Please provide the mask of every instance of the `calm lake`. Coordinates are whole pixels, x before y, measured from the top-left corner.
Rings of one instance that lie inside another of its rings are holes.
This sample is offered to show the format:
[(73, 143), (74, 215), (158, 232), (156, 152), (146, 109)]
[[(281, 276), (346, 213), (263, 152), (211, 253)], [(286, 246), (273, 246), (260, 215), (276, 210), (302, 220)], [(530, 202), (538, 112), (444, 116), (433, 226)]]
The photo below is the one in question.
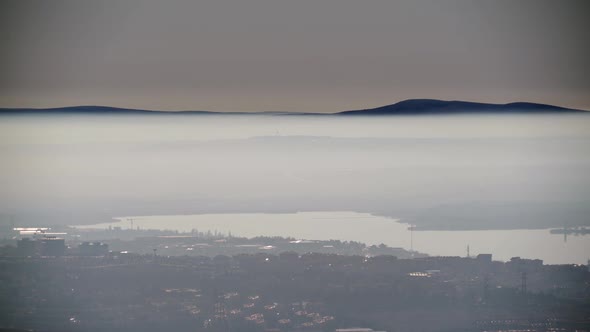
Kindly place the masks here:
[(567, 263), (586, 264), (590, 254), (590, 236), (567, 236), (567, 243), (562, 235), (550, 234), (549, 229), (533, 230), (456, 231), (408, 231), (408, 225), (391, 218), (376, 216), (367, 213), (345, 212), (298, 212), (300, 213), (270, 214), (255, 213), (239, 214), (211, 214), (189, 215), (146, 216), (123, 217), (114, 222), (94, 225), (79, 225), (78, 228), (99, 228), (118, 227), (127, 228), (131, 227), (129, 218), (133, 218), (133, 227), (139, 227), (143, 229), (163, 229), (185, 231), (196, 229), (200, 231), (216, 231), (226, 234), (230, 232), (235, 236), (255, 237), (255, 235), (293, 237), (300, 239), (326, 240), (333, 239), (359, 241), (369, 244), (379, 244), (384, 243), (390, 246), (410, 249), (412, 245), (415, 250), (432, 255), (451, 256), (465, 256), (467, 245), (470, 245), (470, 254), (492, 253), (495, 260), (508, 260), (512, 257), (533, 258), (543, 259), (546, 264), (560, 264)]

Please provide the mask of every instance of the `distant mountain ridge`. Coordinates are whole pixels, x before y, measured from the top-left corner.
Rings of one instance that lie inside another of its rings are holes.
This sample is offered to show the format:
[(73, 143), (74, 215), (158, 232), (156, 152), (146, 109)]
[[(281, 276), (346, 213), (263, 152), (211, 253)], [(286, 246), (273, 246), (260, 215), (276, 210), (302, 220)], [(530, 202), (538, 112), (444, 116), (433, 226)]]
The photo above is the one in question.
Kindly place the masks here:
[(217, 114), (217, 112), (201, 111), (173, 111), (151, 110), (138, 109), (122, 108), (106, 106), (83, 105), (81, 106), (73, 106), (53, 108), (0, 108), (0, 114), (53, 114), (57, 113), (60, 114), (175, 114), (179, 113), (210, 114)]
[(76, 106), (52, 108), (0, 108), (0, 115), (39, 114), (108, 114), (112, 115), (119, 114), (142, 114), (163, 115), (186, 114), (243, 114), (302, 115), (362, 115), (366, 116), (381, 115), (424, 115), (447, 114), (484, 114), (488, 113), (501, 114), (518, 114), (527, 113), (531, 114), (544, 113), (590, 113), (588, 111), (566, 108), (552, 105), (524, 102), (516, 102), (504, 104), (496, 104), (462, 101), (448, 101), (433, 99), (410, 99), (393, 104), (370, 109), (352, 110), (333, 113), (298, 113), (266, 112), (225, 112), (203, 111), (170, 111), (121, 108), (106, 106)]
[(516, 102), (504, 104), (497, 104), (461, 101), (448, 101), (432, 99), (410, 99), (393, 104), (375, 108), (340, 112), (339, 115), (431, 115), (438, 114), (497, 113), (569, 113), (587, 112), (582, 110), (572, 109), (552, 105), (523, 102)]

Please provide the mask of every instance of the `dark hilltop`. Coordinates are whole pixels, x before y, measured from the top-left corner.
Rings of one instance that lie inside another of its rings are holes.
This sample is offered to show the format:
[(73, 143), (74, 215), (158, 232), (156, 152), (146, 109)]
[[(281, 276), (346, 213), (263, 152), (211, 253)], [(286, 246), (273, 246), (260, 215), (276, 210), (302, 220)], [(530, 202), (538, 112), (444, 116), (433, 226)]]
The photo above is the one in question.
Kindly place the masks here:
[(346, 111), (338, 113), (340, 115), (424, 115), (447, 114), (503, 114), (512, 113), (519, 114), (528, 113), (532, 114), (541, 113), (582, 113), (586, 111), (544, 104), (522, 102), (518, 102), (503, 104), (496, 104), (462, 101), (448, 101), (432, 99), (409, 99), (398, 103), (370, 109)]

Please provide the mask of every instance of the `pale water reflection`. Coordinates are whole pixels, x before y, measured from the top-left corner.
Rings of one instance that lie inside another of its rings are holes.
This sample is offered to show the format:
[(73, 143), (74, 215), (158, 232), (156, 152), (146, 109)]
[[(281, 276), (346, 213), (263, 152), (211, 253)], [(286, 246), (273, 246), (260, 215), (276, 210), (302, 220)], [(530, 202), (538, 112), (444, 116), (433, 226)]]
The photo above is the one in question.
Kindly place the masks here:
[(75, 226), (79, 228), (102, 228), (115, 227), (130, 228), (129, 218), (133, 218), (133, 226), (145, 229), (165, 229), (183, 231), (217, 231), (226, 234), (230, 232), (235, 236), (253, 237), (258, 236), (277, 236), (323, 240), (333, 239), (358, 241), (370, 244), (384, 243), (390, 246), (417, 250), (431, 255), (452, 256), (466, 256), (468, 244), (471, 256), (481, 253), (492, 253), (495, 260), (508, 260), (512, 257), (519, 256), (523, 258), (538, 258), (549, 264), (560, 264), (567, 263), (586, 264), (590, 256), (590, 236), (568, 236), (566, 243), (562, 235), (550, 234), (548, 229), (532, 230), (445, 231), (409, 231), (408, 225), (390, 218), (355, 212), (300, 212), (296, 213), (268, 214), (261, 213), (178, 215), (123, 217), (112, 223)]

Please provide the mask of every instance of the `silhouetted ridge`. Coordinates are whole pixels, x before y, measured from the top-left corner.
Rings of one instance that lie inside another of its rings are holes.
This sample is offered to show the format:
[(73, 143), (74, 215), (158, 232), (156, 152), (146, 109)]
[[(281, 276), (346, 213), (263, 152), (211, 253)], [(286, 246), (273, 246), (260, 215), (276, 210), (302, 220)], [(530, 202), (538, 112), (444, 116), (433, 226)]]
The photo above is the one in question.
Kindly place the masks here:
[(345, 111), (331, 114), (323, 113), (294, 113), (272, 112), (223, 112), (201, 111), (169, 111), (134, 109), (103, 106), (76, 106), (53, 108), (0, 108), (0, 115), (6, 114), (15, 115), (24, 114), (103, 114), (116, 115), (135, 114), (158, 115), (191, 114), (214, 115), (236, 114), (249, 115), (306, 115), (310, 116), (343, 115), (424, 115), (444, 114), (495, 113), (499, 114), (522, 113), (590, 113), (582, 110), (570, 109), (557, 106), (524, 102), (516, 102), (505, 104), (495, 104), (461, 101), (447, 101), (432, 99), (410, 99), (390, 105), (369, 109)]
[(390, 105), (369, 109), (346, 111), (337, 113), (341, 115), (408, 115), (431, 114), (479, 113), (547, 113), (584, 112), (586, 111), (565, 108), (557, 106), (542, 104), (522, 102), (517, 102), (505, 104), (494, 104), (473, 102), (461, 101), (447, 101), (431, 99), (410, 99)]
[(159, 114), (174, 114), (178, 113), (195, 114), (215, 114), (215, 112), (201, 111), (170, 111), (150, 110), (123, 108), (105, 106), (83, 105), (81, 106), (74, 106), (54, 108), (0, 108), (0, 114), (112, 114)]

